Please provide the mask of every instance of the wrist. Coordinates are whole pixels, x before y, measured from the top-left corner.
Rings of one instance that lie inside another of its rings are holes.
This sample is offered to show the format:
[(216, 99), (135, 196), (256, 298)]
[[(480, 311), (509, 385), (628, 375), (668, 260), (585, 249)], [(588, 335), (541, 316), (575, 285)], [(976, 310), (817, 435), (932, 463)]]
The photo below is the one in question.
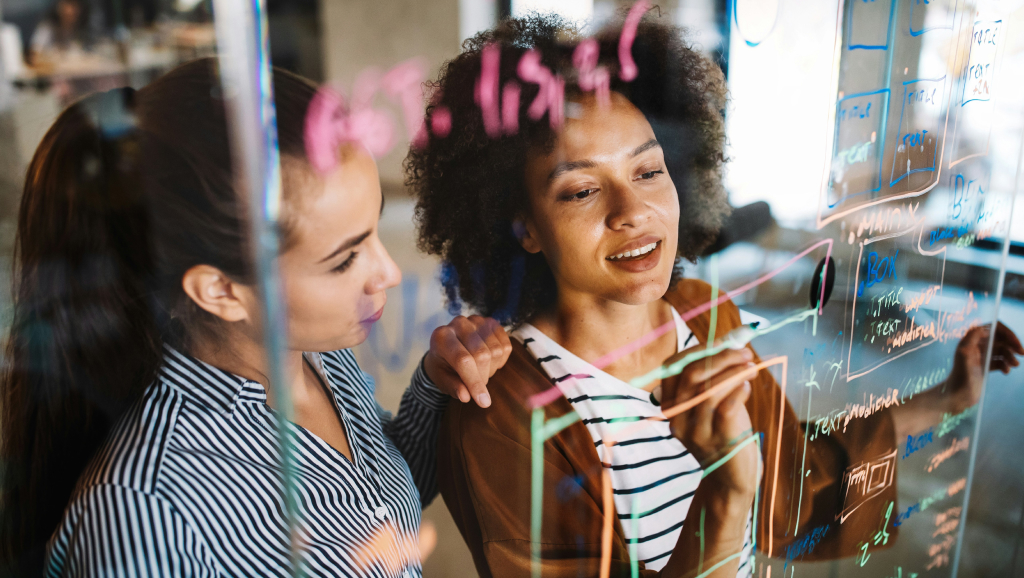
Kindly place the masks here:
[(705, 473), (705, 480), (701, 483), (708, 484), (717, 489), (716, 493), (729, 503), (748, 503), (752, 501), (758, 485), (756, 448), (745, 448), (725, 464), (712, 471)]
[(755, 495), (756, 488), (751, 489), (726, 483), (720, 483), (713, 475), (702, 481), (698, 494), (702, 494), (698, 500), (702, 509), (706, 510), (706, 520), (715, 520), (704, 527), (708, 537), (716, 537), (720, 539), (734, 538), (742, 535), (752, 508)]
[(420, 369), (428, 380), (434, 384), (438, 383), (437, 376), (436, 357), (429, 349), (421, 359), (420, 365)]

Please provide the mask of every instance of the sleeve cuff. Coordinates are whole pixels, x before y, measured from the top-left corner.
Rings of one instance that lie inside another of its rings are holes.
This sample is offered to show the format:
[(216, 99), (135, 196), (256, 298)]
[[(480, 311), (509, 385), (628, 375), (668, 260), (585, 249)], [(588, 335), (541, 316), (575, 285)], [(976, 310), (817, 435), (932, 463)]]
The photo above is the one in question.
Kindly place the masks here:
[(437, 411), (442, 411), (446, 406), (450, 397), (441, 391), (429, 378), (424, 368), (425, 355), (415, 369), (409, 389), (410, 394), (419, 402), (430, 409)]

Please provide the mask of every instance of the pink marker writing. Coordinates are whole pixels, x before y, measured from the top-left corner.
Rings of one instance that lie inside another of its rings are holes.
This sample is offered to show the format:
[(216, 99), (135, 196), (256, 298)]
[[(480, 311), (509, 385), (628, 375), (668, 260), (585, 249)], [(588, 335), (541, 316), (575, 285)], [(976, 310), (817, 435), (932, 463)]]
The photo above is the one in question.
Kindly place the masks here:
[(498, 98), (499, 82), (500, 47), (492, 44), (484, 47), (481, 54), (481, 74), (477, 81), (474, 94), (476, 103), (481, 109), (485, 131), (492, 138), (497, 138), (501, 132), (501, 127)]
[(625, 20), (619, 42), (618, 52), (620, 64), (619, 77), (626, 82), (634, 80), (639, 73), (631, 54), (631, 49), (636, 36), (638, 25), (644, 14), (651, 8), (648, 0), (638, 0), (630, 9)]
[(555, 75), (545, 66), (541, 64), (541, 55), (539, 51), (532, 49), (524, 54), (520, 60), (517, 70), (520, 78), (525, 81), (538, 84), (540, 90), (528, 109), (527, 113), (532, 119), (537, 120), (547, 111), (552, 128), (558, 128), (562, 125), (564, 118), (564, 79), (559, 75)]
[(599, 106), (606, 108), (610, 106), (610, 76), (607, 68), (597, 66), (599, 55), (599, 44), (595, 39), (589, 38), (582, 41), (573, 52), (573, 64), (578, 70), (579, 75), (578, 82), (580, 88), (586, 91), (595, 91)]

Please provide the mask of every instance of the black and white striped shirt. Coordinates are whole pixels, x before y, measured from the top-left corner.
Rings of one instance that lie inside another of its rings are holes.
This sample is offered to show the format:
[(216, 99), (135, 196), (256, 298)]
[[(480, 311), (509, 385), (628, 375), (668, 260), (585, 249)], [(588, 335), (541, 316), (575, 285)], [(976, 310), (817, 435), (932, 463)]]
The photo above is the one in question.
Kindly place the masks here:
[[(259, 384), (221, 370), (168, 348), (158, 379), (119, 422), (83, 476), (47, 549), (46, 576), (288, 576), (291, 540), (285, 521), (277, 434), (279, 415), (266, 405), (266, 391)], [(351, 350), (306, 355), (330, 388), (351, 447), (352, 461), (305, 429), (293, 424), (299, 518), (297, 535), (303, 572), (311, 576), (355, 576), (353, 556), (362, 543), (389, 521), (408, 545), (416, 543), (422, 507), (436, 496), (436, 437), (447, 398), (434, 386), (419, 367), (394, 419), (376, 403), (372, 378), (360, 370)], [(404, 569), (398, 576), (421, 577), (419, 564)], [(387, 576), (379, 566), (360, 575)]]
[[(644, 562), (647, 569), (660, 570), (666, 565), (675, 546), (703, 472), (698, 462), (677, 438), (672, 436), (667, 421), (653, 421), (641, 429), (624, 435), (618, 433), (640, 421), (661, 414), (661, 408), (651, 403), (649, 394), (601, 370), (570, 352), (529, 323), (521, 325), (513, 334), (539, 362), (552, 381), (557, 384), (592, 436), (600, 458), (611, 477), (615, 507), (632, 557)], [(677, 352), (696, 344), (696, 338), (676, 311), (671, 309), (676, 326)], [(737, 577), (751, 576), (752, 544), (749, 519)], [(604, 440), (612, 436), (619, 441), (610, 453), (604, 445)], [(741, 311), (745, 323), (761, 319)]]

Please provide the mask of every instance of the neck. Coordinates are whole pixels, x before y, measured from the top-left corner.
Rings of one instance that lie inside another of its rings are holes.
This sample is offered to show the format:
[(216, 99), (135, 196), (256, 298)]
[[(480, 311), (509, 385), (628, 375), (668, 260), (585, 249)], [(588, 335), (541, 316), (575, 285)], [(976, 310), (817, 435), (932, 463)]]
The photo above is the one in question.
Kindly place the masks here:
[[(277, 408), (273, 390), (269, 386), (270, 382), (266, 351), (261, 343), (247, 336), (235, 334), (214, 338), (197, 339), (190, 353), (195, 358), (228, 372), (262, 385), (267, 392), (267, 404), (273, 408)], [(301, 351), (286, 350), (284, 361), (284, 376), (294, 406), (302, 405), (310, 396), (310, 387), (317, 384), (310, 384), (305, 377), (304, 364)]]
[[(564, 298), (561, 291), (558, 303), (552, 311), (537, 316), (531, 323), (546, 335), (585, 361), (592, 362), (606, 354), (636, 341), (672, 319), (670, 305), (662, 299), (640, 305), (630, 305), (590, 296), (579, 298)], [(676, 352), (676, 331), (666, 333), (650, 344), (611, 362), (602, 368), (605, 372), (625, 380), (641, 375), (660, 365), (669, 356)]]

